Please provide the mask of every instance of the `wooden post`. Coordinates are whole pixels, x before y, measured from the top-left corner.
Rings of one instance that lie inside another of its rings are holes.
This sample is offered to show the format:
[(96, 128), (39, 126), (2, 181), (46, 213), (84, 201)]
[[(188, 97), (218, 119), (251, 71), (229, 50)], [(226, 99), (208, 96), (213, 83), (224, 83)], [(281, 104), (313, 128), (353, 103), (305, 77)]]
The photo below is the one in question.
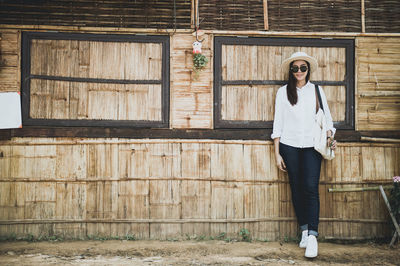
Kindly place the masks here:
[[(379, 190), (381, 186), (372, 186), (374, 187), (370, 187), (346, 188), (330, 188), (329, 187), (328, 192), (357, 192), (370, 191)], [(392, 186), (385, 186), (382, 188), (389, 188)]]
[(391, 218), (396, 230), (393, 237), (391, 243), (390, 241), (390, 246), (392, 246), (393, 245), (396, 238), (396, 234), (399, 238), (400, 236), (400, 229), (395, 216), (394, 215), (391, 209), (389, 202), (382, 186), (379, 186), (379, 188), (383, 198), (388, 210), (391, 217)]
[(194, 29), (195, 27), (195, 11), (196, 7), (195, 9), (196, 0), (191, 0), (191, 28)]
[(362, 33), (365, 33), (365, 1), (363, 0), (361, 0), (361, 19)]
[(400, 139), (388, 138), (375, 138), (371, 137), (361, 136), (361, 141), (365, 141), (380, 142), (385, 142), (396, 143), (400, 143)]
[(193, 0), (194, 10), (194, 14), (193, 12), (194, 18), (194, 28), (197, 29), (198, 29), (199, 25), (199, 10), (198, 12), (199, 4), (199, 0)]
[(264, 18), (264, 29), (268, 31), (269, 30), (268, 17), (268, 7), (267, 0), (263, 0), (263, 4)]

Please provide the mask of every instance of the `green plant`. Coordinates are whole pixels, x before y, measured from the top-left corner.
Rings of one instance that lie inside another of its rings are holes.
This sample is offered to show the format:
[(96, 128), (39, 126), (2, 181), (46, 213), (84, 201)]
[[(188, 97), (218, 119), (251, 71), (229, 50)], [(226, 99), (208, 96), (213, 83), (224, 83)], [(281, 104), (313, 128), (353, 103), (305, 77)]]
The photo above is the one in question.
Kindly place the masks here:
[(17, 239), (17, 237), (15, 233), (14, 232), (9, 235), (4, 236), (0, 236), (0, 241), (16, 241)]
[(223, 240), (226, 242), (232, 242), (233, 240), (229, 237), (228, 237)]
[(241, 236), (242, 241), (249, 242), (251, 241), (250, 234), (249, 230), (245, 228), (242, 228), (239, 232), (240, 238)]
[(221, 240), (223, 240), (225, 238), (226, 234), (227, 233), (223, 232), (219, 234), (216, 238), (216, 239)]
[(30, 242), (34, 242), (35, 241), (35, 237), (31, 234), (29, 234), (23, 239), (26, 241)]
[(136, 235), (132, 235), (128, 234), (125, 236), (125, 240), (128, 240), (133, 241), (137, 240), (135, 236)]
[(208, 61), (208, 58), (204, 55), (200, 53), (196, 53), (194, 54), (193, 55), (193, 66), (195, 77), (195, 79), (197, 79), (200, 71), (204, 69), (207, 65)]
[(205, 240), (206, 236), (205, 235), (201, 235), (197, 237), (197, 241), (201, 241)]

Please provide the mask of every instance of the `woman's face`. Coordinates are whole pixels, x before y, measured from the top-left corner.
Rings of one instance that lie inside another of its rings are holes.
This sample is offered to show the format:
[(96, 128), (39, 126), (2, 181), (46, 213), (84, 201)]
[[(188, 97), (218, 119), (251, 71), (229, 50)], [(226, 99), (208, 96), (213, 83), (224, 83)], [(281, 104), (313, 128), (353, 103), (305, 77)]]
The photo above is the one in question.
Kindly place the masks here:
[[(309, 70), (308, 71), (308, 67), (306, 61), (302, 60), (296, 60), (298, 61), (294, 61), (291, 68), (291, 71), (294, 76), (298, 82), (301, 82), (305, 80)], [(305, 73), (301, 71), (305, 71), (304, 70), (306, 69)]]

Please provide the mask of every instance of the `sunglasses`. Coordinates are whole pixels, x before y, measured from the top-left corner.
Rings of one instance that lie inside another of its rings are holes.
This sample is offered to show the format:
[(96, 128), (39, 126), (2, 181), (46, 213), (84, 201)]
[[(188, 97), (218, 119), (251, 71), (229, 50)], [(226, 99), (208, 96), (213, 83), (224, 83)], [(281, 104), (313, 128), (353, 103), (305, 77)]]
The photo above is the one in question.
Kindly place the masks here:
[(295, 65), (296, 66), (292, 66), (291, 69), (291, 70), (293, 73), (297, 73), (299, 70), (299, 68), (301, 72), (306, 72), (308, 69), (308, 67), (304, 65), (303, 65), (299, 67)]

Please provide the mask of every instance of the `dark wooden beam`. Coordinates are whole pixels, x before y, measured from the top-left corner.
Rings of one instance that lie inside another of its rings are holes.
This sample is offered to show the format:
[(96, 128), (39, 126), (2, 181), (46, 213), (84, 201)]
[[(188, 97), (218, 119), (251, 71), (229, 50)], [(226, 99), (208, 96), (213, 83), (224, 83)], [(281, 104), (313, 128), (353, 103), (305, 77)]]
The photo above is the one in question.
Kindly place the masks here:
[[(145, 138), (156, 139), (209, 139), (232, 140), (271, 140), (272, 129), (160, 129), (115, 128), (95, 127), (24, 127), (20, 129), (6, 129), (0, 130), (0, 140), (8, 140), (14, 137), (47, 137), (51, 138), (58, 137), (83, 138), (120, 138), (141, 139)], [(343, 130), (337, 130), (335, 137), (339, 142), (361, 142), (361, 136), (369, 137), (382, 138), (400, 139), (400, 131), (365, 131)]]

